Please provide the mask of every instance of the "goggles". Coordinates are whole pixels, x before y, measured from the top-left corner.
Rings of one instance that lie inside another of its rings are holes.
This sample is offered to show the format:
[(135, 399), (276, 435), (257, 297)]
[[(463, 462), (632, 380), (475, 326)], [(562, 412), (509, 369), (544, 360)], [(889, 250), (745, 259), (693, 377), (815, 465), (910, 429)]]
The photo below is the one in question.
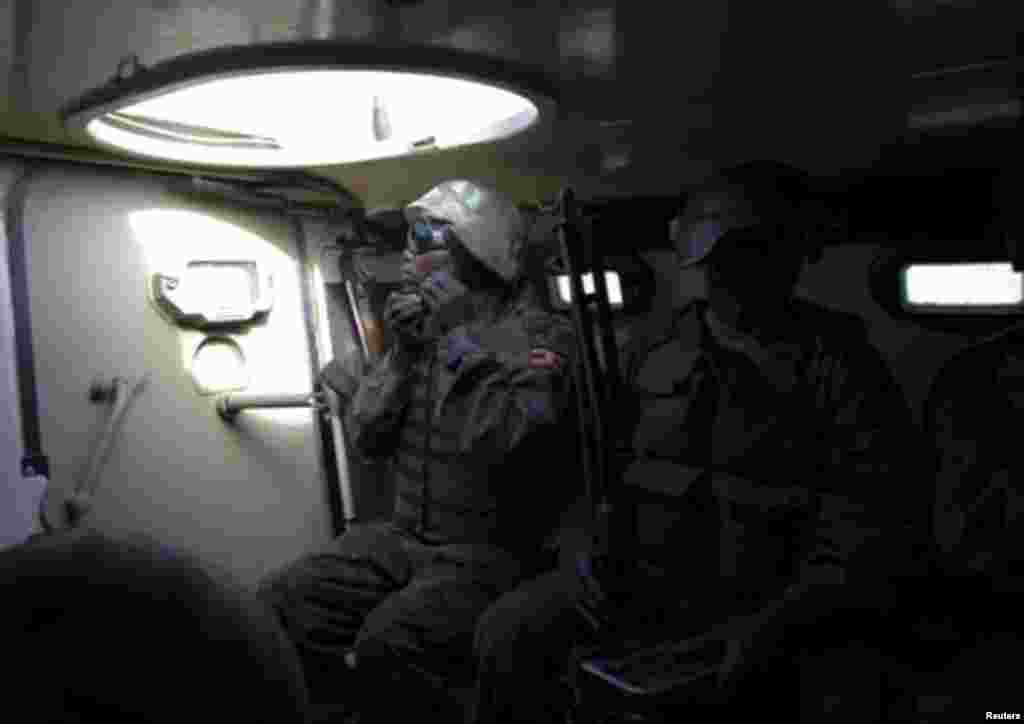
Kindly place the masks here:
[(443, 221), (421, 218), (409, 226), (408, 241), (411, 249), (416, 253), (424, 253), (445, 247), (448, 242), (448, 235), (452, 225)]

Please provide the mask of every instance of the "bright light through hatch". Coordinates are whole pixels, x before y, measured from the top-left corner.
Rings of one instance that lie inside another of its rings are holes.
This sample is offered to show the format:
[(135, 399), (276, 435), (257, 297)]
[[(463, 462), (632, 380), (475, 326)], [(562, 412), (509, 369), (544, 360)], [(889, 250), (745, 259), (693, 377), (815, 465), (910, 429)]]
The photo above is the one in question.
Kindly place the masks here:
[(214, 79), (179, 88), (99, 116), (86, 125), (89, 135), (101, 142), (135, 154), (196, 164), (262, 167), (301, 167), (359, 162), (500, 139), (524, 131), (540, 117), (538, 107), (523, 95), (478, 82), (420, 73), (326, 69), (297, 71), (274, 71)]
[(984, 307), (1018, 307), (1024, 300), (1024, 275), (1014, 271), (1010, 263), (992, 263), (988, 264), (916, 264), (905, 268), (903, 283), (905, 303), (915, 307), (922, 307), (938, 311), (948, 307), (957, 308)]

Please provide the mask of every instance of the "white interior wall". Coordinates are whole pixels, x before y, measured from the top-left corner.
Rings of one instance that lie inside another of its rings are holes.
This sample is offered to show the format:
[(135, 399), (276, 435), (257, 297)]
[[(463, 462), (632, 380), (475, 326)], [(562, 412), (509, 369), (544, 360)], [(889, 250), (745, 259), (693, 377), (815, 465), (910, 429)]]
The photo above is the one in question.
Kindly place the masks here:
[(83, 468), (108, 410), (87, 400), (89, 384), (96, 375), (134, 377), (149, 372), (151, 382), (129, 410), (105, 468), (95, 502), (97, 524), (108, 529), (142, 529), (168, 543), (184, 546), (248, 582), (331, 538), (327, 497), (311, 409), (246, 410), (229, 426), (215, 412), (213, 397), (199, 395), (190, 374), (191, 355), (206, 335), (172, 325), (146, 300), (145, 285), (153, 264), (188, 247), (201, 256), (229, 246), (241, 252), (248, 248), (274, 265), (276, 301), (267, 321), (231, 336), (247, 356), (251, 381), (246, 392), (295, 394), (311, 390), (309, 353), (301, 303), (301, 278), (292, 228), (279, 215), (193, 201), (170, 192), (165, 181), (141, 175), (51, 166), (31, 182), (26, 199), (29, 281), (43, 446), (51, 461), (52, 485), (66, 494)]

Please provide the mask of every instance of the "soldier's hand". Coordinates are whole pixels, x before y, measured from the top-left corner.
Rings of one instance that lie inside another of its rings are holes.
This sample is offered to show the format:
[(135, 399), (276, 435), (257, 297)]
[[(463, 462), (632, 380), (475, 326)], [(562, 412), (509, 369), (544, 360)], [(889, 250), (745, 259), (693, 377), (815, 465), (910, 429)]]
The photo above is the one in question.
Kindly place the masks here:
[(397, 334), (404, 339), (417, 338), (421, 330), (423, 321), (427, 311), (422, 298), (419, 294), (411, 293), (401, 293), (395, 292), (388, 297), (384, 314), (386, 323)]
[(402, 253), (402, 260), (400, 268), (401, 272), (402, 280), (406, 282), (414, 282), (418, 281), (415, 261), (417, 256), (407, 249)]
[(340, 395), (336, 392), (328, 387), (324, 387), (323, 391), (313, 396), (313, 402), (316, 409), (320, 412), (329, 415), (341, 416), (344, 406)]
[(443, 333), (471, 320), (473, 315), (472, 299), (468, 288), (444, 269), (432, 272), (424, 281), (421, 287), (422, 297), (430, 315)]

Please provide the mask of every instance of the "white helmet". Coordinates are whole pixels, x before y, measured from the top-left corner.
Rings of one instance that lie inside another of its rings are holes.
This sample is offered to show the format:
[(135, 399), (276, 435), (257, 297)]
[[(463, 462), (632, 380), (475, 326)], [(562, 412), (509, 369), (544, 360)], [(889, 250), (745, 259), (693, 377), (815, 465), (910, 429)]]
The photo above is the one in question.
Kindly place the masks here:
[(459, 179), (442, 182), (405, 208), (405, 216), (411, 224), (422, 216), (449, 222), (457, 238), (473, 256), (508, 282), (515, 281), (521, 272), (515, 256), (526, 232), (526, 220), (513, 201), (503, 194), (478, 182)]

